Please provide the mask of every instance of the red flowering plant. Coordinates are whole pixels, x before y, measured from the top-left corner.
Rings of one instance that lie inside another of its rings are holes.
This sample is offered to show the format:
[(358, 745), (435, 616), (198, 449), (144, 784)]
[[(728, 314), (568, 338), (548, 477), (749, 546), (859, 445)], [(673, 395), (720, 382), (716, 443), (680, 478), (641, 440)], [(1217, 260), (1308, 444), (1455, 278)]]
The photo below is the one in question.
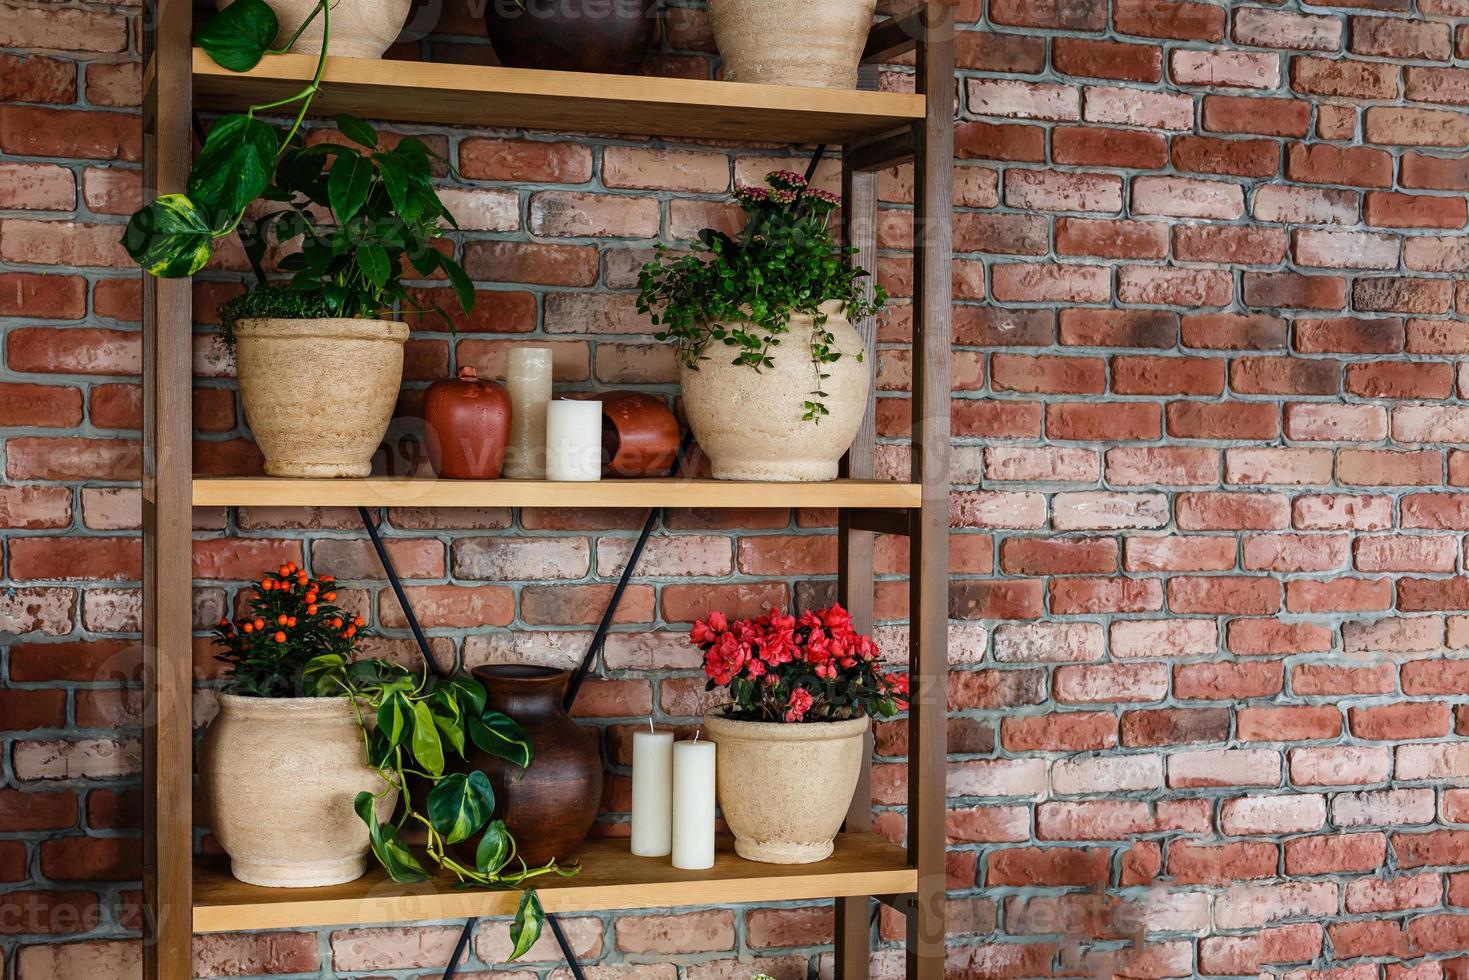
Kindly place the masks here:
[(848, 720), (870, 714), (888, 718), (908, 706), (908, 677), (884, 671), (875, 641), (855, 630), (849, 613), (839, 605), (795, 617), (774, 610), (758, 618), (731, 621), (717, 610), (693, 626), (689, 641), (704, 651), (704, 668), (708, 681), (705, 690), (727, 687), (730, 699), (724, 714), (734, 720), (795, 723)]

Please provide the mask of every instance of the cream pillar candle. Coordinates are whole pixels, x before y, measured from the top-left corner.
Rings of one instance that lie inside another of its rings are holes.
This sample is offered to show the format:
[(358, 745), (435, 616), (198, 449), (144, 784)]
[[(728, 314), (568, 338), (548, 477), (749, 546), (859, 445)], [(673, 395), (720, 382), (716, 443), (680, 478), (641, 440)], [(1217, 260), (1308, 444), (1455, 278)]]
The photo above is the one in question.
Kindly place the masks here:
[(716, 745), (712, 741), (696, 740), (677, 742), (673, 747), (673, 804), (672, 863), (674, 867), (689, 870), (707, 869), (713, 866), (715, 851), (715, 787)]
[(556, 400), (548, 405), (546, 447), (546, 478), (553, 481), (596, 481), (601, 479), (602, 461), (602, 405), (600, 401)]
[(672, 773), (674, 736), (672, 732), (650, 730), (635, 732), (633, 738), (633, 763), (631, 851), (637, 856), (662, 857), (670, 854), (672, 845)]
[(512, 479), (546, 479), (545, 452), (547, 433), (547, 407), (552, 397), (553, 357), (551, 348), (521, 347), (510, 349), (508, 353), (506, 386), (512, 403), (510, 430), (502, 476)]

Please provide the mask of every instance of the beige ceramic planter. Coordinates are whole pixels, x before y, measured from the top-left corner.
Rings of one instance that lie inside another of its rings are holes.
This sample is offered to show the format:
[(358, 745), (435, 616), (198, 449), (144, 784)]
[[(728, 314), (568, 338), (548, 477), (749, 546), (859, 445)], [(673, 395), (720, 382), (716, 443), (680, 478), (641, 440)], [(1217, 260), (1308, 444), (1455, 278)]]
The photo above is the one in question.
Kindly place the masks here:
[(264, 455), (266, 474), (279, 477), (365, 477), (371, 473), (372, 459), (387, 431), (399, 392), (408, 327), (398, 322), (358, 319), (254, 319), (236, 323), (236, 365), (247, 421)]
[(846, 356), (822, 369), (831, 377), (823, 383), (829, 415), (816, 422), (804, 420), (804, 406), (818, 382), (811, 358), (812, 317), (796, 315), (772, 354), (775, 366), (759, 370), (731, 364), (732, 356), (723, 345), (711, 345), (697, 369), (679, 366), (685, 413), (700, 447), (710, 458), (715, 479), (797, 482), (836, 480), (840, 459), (854, 442), (865, 412), (871, 379), (869, 362), (856, 360), (865, 347), (859, 334), (840, 311), (841, 303), (827, 303), (821, 308), (829, 313), (827, 327), (836, 338), (835, 347)]
[[(412, 0), (334, 0), (330, 8), (330, 55), (374, 59), (379, 58), (398, 37), (410, 10)], [(279, 21), (280, 31), (274, 43), (278, 48), (290, 38), (316, 7), (316, 0), (267, 0)], [(295, 53), (318, 54), (322, 48), (322, 18), (318, 15), (288, 50)], [(216, 0), (219, 10), (226, 7), (234, 0)]]
[(724, 62), (725, 78), (730, 81), (798, 86), (854, 89), (857, 84), (859, 63), (873, 20), (877, 0), (823, 0), (792, 5), (788, 0), (709, 0), (709, 11), (716, 43)]
[(800, 864), (820, 861), (832, 854), (833, 840), (845, 818), (860, 775), (869, 720), (865, 717), (847, 721), (791, 724), (739, 721), (708, 713), (703, 720), (706, 732), (718, 746), (717, 795), (726, 822), (734, 835), (737, 854), (746, 859), (774, 864)]
[[(199, 749), (200, 782), (216, 839), (231, 859), (232, 874), (242, 882), (271, 887), (315, 887), (351, 881), (364, 874), (369, 843), (367, 828), (354, 811), (355, 796), (362, 791), (378, 792), (384, 786), (380, 776), (366, 764), (364, 741), (351, 702), (344, 698), (267, 699), (220, 695), (219, 713), (206, 732)], [(378, 802), (378, 818), (387, 819), (396, 803), (395, 792)]]

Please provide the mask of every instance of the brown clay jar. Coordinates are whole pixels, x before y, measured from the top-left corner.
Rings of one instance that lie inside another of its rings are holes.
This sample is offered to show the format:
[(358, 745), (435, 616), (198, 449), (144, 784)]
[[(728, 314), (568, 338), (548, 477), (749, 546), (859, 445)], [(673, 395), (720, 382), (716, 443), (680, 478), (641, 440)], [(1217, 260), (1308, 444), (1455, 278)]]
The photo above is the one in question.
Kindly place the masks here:
[(467, 758), (471, 768), (483, 770), (489, 777), (497, 798), (495, 816), (504, 820), (517, 842), (519, 854), (531, 868), (553, 859), (568, 860), (585, 840), (595, 820), (602, 794), (603, 768), (596, 738), (574, 722), (562, 705), (571, 676), (569, 671), (529, 665), (493, 665), (474, 669), (473, 674), (487, 689), (487, 705), (510, 716), (522, 726), (535, 746), (532, 764), (525, 770), (471, 747)]
[(603, 410), (603, 455), (607, 462), (604, 468), (606, 476), (629, 478), (667, 476), (675, 463), (680, 443), (680, 429), (676, 416), (661, 398), (642, 392), (620, 391), (600, 394)]
[(484, 12), (491, 45), (503, 65), (509, 67), (606, 73), (635, 74), (658, 34), (657, 5), (653, 0), (554, 0), (488, 0)]
[(505, 388), (496, 382), (479, 380), (473, 367), (463, 367), (457, 379), (436, 381), (426, 392), (424, 407), (426, 438), (430, 460), (438, 476), (449, 479), (498, 479), (501, 474), (510, 427), (511, 403)]

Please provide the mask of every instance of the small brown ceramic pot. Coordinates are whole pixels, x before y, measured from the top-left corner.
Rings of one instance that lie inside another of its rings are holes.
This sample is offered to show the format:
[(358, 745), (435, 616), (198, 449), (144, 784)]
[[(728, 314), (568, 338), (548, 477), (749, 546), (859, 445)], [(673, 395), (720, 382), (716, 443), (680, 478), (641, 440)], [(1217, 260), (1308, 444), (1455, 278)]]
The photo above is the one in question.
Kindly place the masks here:
[(604, 472), (607, 476), (627, 478), (666, 476), (675, 463), (680, 443), (680, 429), (675, 415), (662, 399), (642, 392), (620, 391), (600, 395), (603, 408), (603, 454), (606, 461)]
[(573, 720), (562, 705), (571, 675), (569, 671), (531, 665), (505, 664), (477, 668), (472, 673), (487, 689), (487, 706), (502, 712), (520, 724), (530, 738), (534, 751), (532, 763), (526, 770), (477, 749), (470, 749), (467, 762), (471, 769), (482, 769), (491, 780), (496, 797), (496, 817), (504, 820), (516, 841), (519, 855), (531, 867), (571, 857), (587, 836), (595, 820), (602, 795), (603, 769), (596, 739)]
[(510, 427), (511, 403), (505, 388), (496, 382), (478, 380), (474, 367), (463, 367), (457, 379), (437, 381), (427, 391), (424, 406), (425, 430), (430, 459), (437, 475), (449, 479), (498, 479), (501, 474)]
[(656, 0), (488, 0), (484, 10), (489, 39), (502, 64), (508, 67), (627, 74), (636, 73), (657, 35)]

